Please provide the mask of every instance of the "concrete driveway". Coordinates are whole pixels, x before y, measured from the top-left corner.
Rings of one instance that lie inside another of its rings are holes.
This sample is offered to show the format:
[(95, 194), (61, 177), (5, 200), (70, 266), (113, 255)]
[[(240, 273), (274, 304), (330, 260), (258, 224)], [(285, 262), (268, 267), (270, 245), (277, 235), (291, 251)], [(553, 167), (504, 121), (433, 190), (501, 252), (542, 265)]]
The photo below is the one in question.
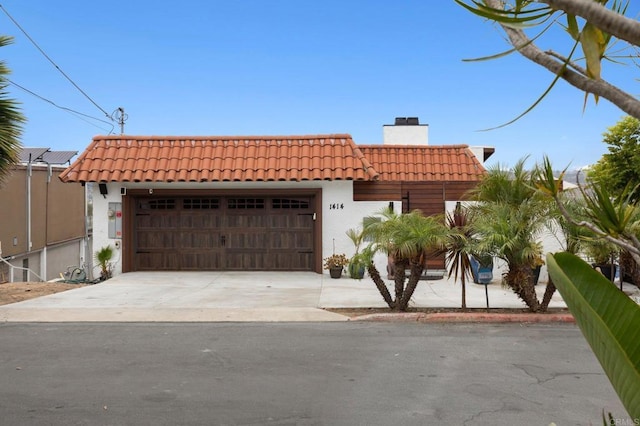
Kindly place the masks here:
[[(120, 275), (102, 283), (0, 307), (0, 321), (56, 322), (73, 321), (119, 322), (124, 321), (192, 322), (203, 321), (345, 321), (348, 317), (323, 310), (323, 308), (358, 307), (387, 307), (370, 279), (354, 280), (344, 276), (340, 279), (331, 279), (328, 274), (318, 274), (311, 272), (134, 272)], [(459, 283), (444, 279), (420, 281), (411, 305), (419, 307), (460, 307), (461, 287)], [(491, 307), (524, 307), (523, 303), (509, 290), (503, 288), (495, 279), (487, 288)], [(467, 306), (473, 308), (486, 308), (485, 289), (483, 285), (467, 284)], [(565, 307), (561, 297), (556, 293), (550, 307)], [(544, 291), (544, 285), (537, 286), (541, 298)], [(394, 283), (387, 281), (391, 292)]]

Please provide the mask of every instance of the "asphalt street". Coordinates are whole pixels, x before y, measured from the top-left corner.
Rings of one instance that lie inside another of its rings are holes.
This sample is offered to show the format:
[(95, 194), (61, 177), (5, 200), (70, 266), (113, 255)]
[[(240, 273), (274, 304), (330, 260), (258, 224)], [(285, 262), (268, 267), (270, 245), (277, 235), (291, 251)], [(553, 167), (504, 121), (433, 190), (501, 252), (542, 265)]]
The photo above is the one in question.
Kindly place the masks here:
[(432, 425), (575, 425), (600, 424), (603, 409), (624, 420), (628, 416), (576, 325), (566, 324), (416, 324), (331, 322), (327, 323), (42, 323), (38, 324), (8, 323), (0, 325), (0, 423), (10, 425)]

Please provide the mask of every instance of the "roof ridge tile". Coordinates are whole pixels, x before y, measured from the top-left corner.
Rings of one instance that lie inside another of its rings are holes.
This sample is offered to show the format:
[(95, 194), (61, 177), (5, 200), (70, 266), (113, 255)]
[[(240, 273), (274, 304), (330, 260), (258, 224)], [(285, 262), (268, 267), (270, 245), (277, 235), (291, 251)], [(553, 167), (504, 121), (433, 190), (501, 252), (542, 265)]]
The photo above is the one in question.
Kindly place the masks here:
[(479, 180), (486, 170), (469, 150), (467, 145), (432, 146), (414, 146), (356, 145), (349, 134), (326, 134), (294, 136), (142, 136), (120, 135), (96, 136), (85, 150), (59, 177), (65, 182), (114, 181), (129, 179), (159, 182), (181, 180), (208, 182), (227, 180), (252, 181), (277, 180), (297, 181), (316, 180), (399, 180), (403, 172), (412, 171), (411, 179), (432, 178), (433, 167), (446, 172), (444, 162), (454, 163), (459, 170), (445, 173), (442, 179), (459, 180)]

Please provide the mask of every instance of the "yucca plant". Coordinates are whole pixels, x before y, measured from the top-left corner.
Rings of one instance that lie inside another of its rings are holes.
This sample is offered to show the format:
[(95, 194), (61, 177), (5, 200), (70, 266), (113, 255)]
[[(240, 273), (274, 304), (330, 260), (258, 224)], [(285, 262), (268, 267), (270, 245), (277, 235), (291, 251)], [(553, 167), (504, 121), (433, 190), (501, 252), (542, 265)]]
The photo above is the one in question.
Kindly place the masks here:
[(446, 243), (446, 255), (445, 260), (448, 267), (448, 279), (453, 275), (456, 282), (460, 276), (461, 286), (461, 307), (466, 310), (466, 278), (472, 276), (472, 269), (470, 257), (474, 252), (474, 235), (475, 233), (471, 227), (471, 220), (470, 213), (458, 203), (453, 213), (448, 213), (446, 217), (446, 224), (450, 231)]

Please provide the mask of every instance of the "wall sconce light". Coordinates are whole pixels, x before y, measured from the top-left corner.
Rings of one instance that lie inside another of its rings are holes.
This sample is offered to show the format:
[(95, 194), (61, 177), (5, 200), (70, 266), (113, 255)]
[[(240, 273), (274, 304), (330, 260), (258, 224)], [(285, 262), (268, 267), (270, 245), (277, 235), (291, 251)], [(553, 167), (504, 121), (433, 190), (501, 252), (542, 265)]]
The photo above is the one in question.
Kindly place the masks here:
[(105, 199), (107, 194), (108, 196), (108, 192), (106, 183), (99, 183), (99, 189), (101, 196), (102, 194)]

